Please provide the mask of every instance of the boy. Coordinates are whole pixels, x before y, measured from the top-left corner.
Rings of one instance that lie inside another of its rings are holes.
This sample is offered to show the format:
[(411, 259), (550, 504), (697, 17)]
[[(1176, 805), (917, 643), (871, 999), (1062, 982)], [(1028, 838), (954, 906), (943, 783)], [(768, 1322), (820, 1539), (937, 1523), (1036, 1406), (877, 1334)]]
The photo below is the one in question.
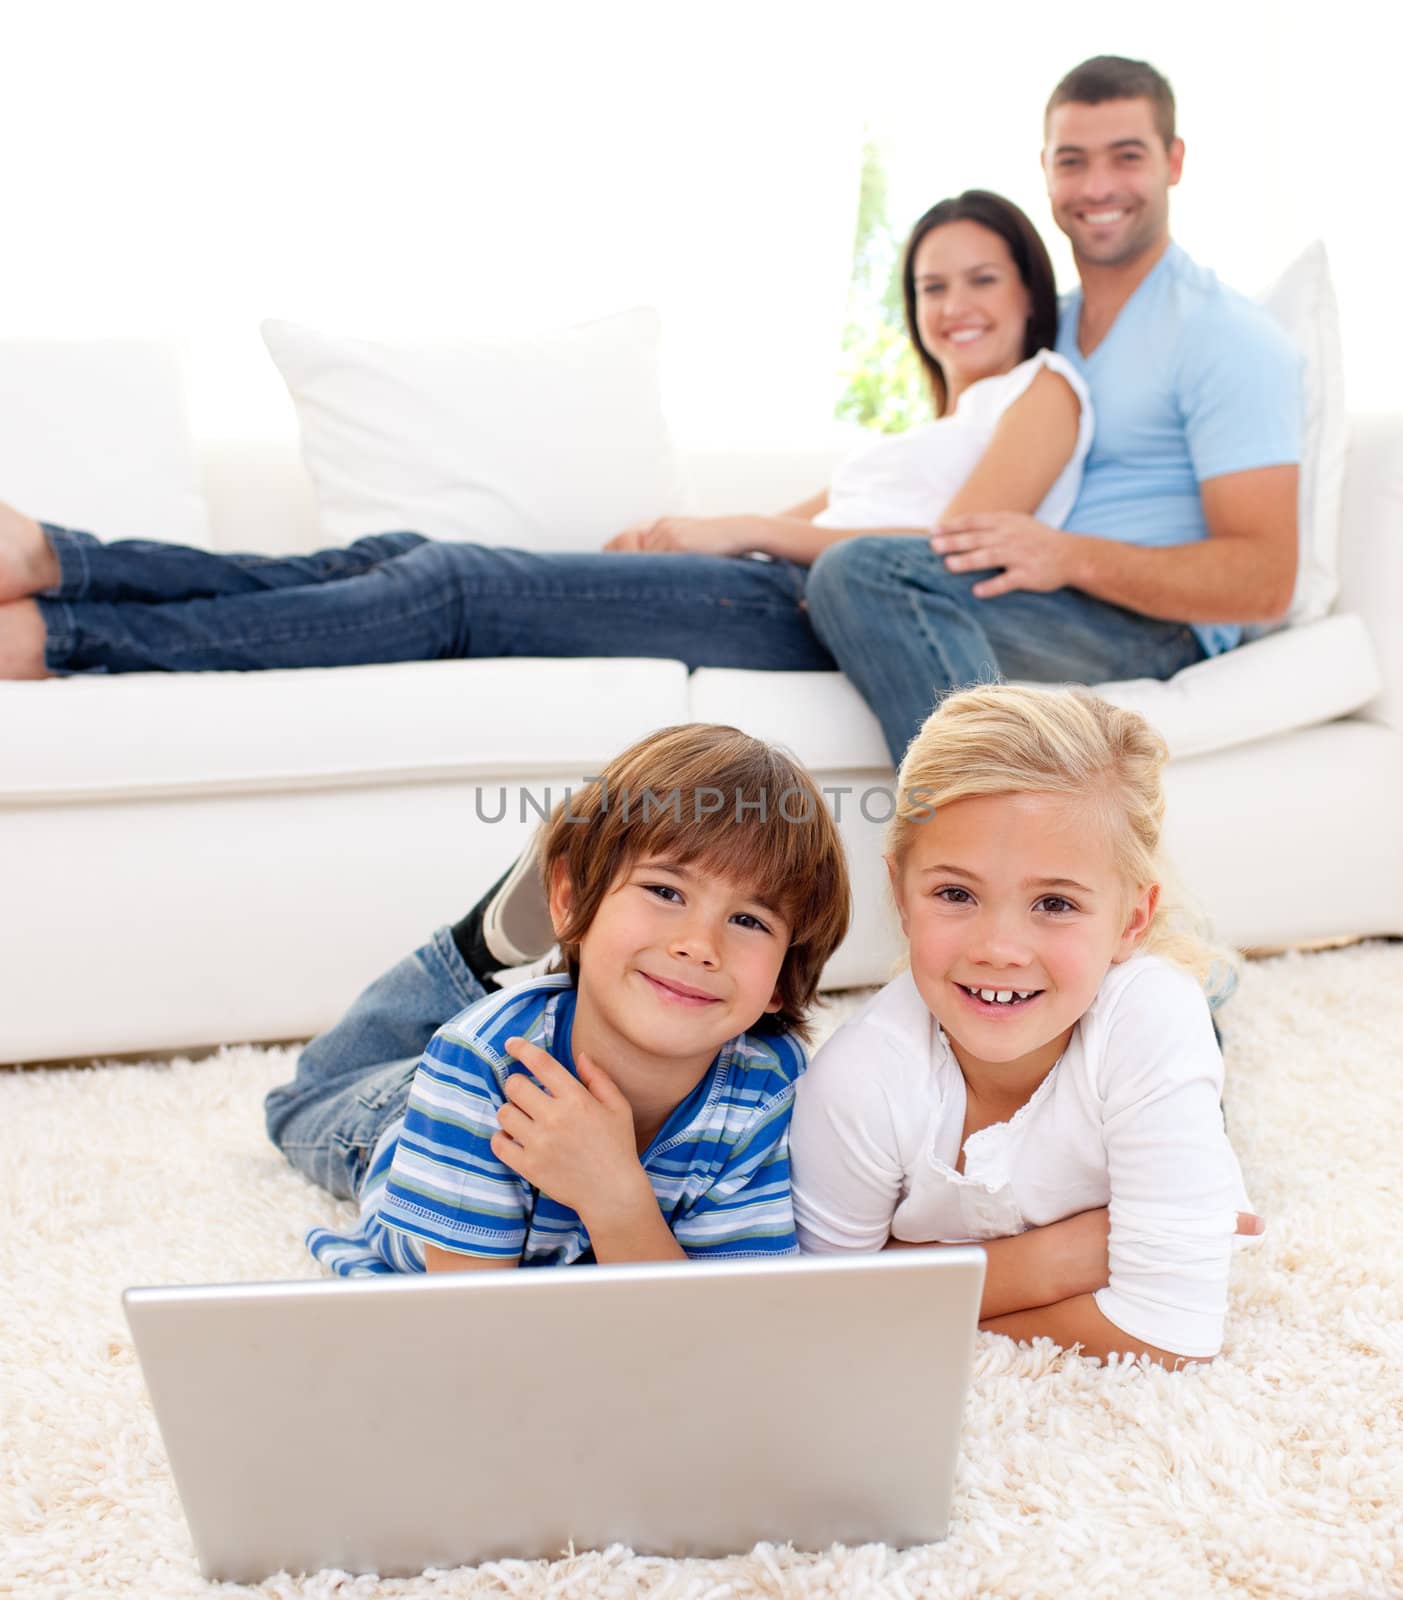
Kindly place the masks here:
[[(634, 745), (554, 813), (536, 850), (566, 971), (490, 994), (447, 930), (369, 989), (341, 1024), (303, 1051), (296, 1080), (267, 1096), (268, 1133), (300, 1171), (342, 1197), (360, 1194), (360, 1224), (352, 1236), (313, 1230), (308, 1245), (321, 1263), (342, 1274), (794, 1253), (795, 1248), (786, 1136), (796, 1078), (804, 1069), (803, 1020), (825, 962), (847, 928), (849, 887), (838, 833), (811, 779), (787, 757), (732, 728), (696, 724), (659, 731)], [(431, 1034), (421, 1062), (398, 1060)]]

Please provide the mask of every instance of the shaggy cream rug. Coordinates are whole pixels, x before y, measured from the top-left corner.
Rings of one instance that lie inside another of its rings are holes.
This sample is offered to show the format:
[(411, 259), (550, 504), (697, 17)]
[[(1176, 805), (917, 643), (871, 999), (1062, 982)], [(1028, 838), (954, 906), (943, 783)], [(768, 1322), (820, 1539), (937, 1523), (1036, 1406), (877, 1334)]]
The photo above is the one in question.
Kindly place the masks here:
[(1403, 944), (1377, 944), (1252, 964), (1228, 1013), (1228, 1119), (1268, 1236), (1237, 1264), (1227, 1351), (1216, 1363), (1177, 1375), (1125, 1365), (1105, 1369), (1051, 1349), (980, 1335), (950, 1537), (924, 1549), (834, 1548), (817, 1554), (767, 1547), (717, 1563), (645, 1560), (619, 1548), (550, 1563), (500, 1563), (395, 1582), (330, 1573), (219, 1590), (200, 1580), (118, 1301), (126, 1284), (312, 1276), (300, 1239), (307, 1224), (349, 1217), (287, 1170), (261, 1136), (260, 1096), (292, 1071), (291, 1052), (238, 1048), (195, 1062), (0, 1073), (0, 1178), (5, 1194), (0, 1260), (0, 1594), (28, 1597), (260, 1595), (270, 1597), (567, 1597), (649, 1595), (661, 1600), (740, 1600), (747, 1596), (1027, 1597), (1200, 1600), (1213, 1596), (1378, 1597), (1403, 1594), (1403, 1277), (1399, 1265), (1403, 1162)]

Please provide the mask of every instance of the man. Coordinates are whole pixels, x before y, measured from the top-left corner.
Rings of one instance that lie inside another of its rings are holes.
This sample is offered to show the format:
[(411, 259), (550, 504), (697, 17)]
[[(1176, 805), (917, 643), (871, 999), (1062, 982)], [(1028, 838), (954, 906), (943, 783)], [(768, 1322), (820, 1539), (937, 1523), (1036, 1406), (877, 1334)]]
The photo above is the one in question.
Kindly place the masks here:
[(966, 516), (936, 528), (930, 562), (907, 540), (852, 538), (818, 557), (805, 595), (813, 628), (880, 718), (893, 756), (898, 757), (940, 693), (962, 681), (989, 676), (1092, 683), (1130, 677), (1163, 677), (1239, 643), (1243, 624), (1277, 622), (1290, 605), (1297, 560), (1296, 508), (1302, 407), (1301, 358), (1263, 310), (1227, 288), (1171, 241), (1167, 206), (1185, 159), (1169, 83), (1147, 63), (1106, 56), (1076, 66), (1058, 85), (1047, 104), (1042, 162), (1054, 219), (1072, 243), (1081, 287), (1063, 298), (1057, 347), (1084, 375), (1092, 396), (1096, 428), (1081, 491), (1063, 532), (1014, 512)]

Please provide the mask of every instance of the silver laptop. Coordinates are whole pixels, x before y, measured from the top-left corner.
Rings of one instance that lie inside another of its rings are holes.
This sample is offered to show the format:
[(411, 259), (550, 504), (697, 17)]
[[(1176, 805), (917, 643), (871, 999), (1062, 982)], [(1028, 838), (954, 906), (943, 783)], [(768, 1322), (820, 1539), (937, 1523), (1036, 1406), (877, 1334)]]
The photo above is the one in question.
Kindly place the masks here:
[(747, 1551), (761, 1539), (811, 1549), (876, 1541), (904, 1547), (944, 1536), (984, 1271), (983, 1251), (960, 1248), (770, 1262), (695, 1263), (127, 1290), (124, 1305), (204, 1575), (241, 1582), (332, 1567), (393, 1577), (498, 1558), (537, 1558), (620, 1543), (646, 1554), (711, 1557)]

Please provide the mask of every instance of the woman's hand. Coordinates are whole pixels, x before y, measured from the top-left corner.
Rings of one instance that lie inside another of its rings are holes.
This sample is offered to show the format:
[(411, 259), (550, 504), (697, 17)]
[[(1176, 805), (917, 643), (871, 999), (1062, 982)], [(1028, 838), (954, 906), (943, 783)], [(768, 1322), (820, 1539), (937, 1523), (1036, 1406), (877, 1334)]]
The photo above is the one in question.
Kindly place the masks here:
[(961, 515), (938, 525), (930, 541), (932, 550), (944, 559), (949, 571), (958, 572), (1002, 569), (997, 575), (973, 585), (972, 595), (983, 600), (1018, 590), (1045, 592), (1075, 585), (1075, 571), (1084, 536), (1061, 532), (1023, 513), (1001, 512)]
[(723, 556), (735, 556), (756, 548), (754, 531), (747, 517), (711, 517), (663, 516), (651, 522), (633, 525), (607, 541), (603, 549), (610, 551), (657, 552), (687, 552)]

